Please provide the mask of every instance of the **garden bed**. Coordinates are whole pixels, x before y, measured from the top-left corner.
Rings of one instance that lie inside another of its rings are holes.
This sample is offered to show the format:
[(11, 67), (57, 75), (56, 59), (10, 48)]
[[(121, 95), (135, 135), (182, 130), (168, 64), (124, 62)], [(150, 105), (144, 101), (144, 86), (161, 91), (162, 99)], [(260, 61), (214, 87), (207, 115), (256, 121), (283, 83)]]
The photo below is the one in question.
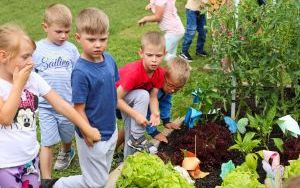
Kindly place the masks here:
[[(163, 161), (170, 162), (174, 165), (181, 165), (183, 160), (184, 155), (181, 149), (195, 152), (195, 134), (196, 136), (196, 155), (201, 161), (200, 165), (201, 171), (202, 171), (211, 173), (204, 178), (196, 180), (195, 185), (197, 187), (214, 187), (221, 184), (222, 180), (220, 176), (221, 172), (221, 164), (231, 160), (236, 166), (242, 164), (245, 156), (240, 152), (235, 150), (229, 151), (227, 149), (234, 144), (233, 136), (230, 133), (225, 124), (221, 122), (222, 123), (207, 123), (204, 125), (199, 124), (195, 127), (191, 129), (184, 127), (180, 130), (173, 131), (168, 137), (169, 144), (160, 143), (158, 155)], [(284, 152), (281, 154), (282, 158), (281, 165), (288, 165), (287, 161), (293, 159), (297, 159), (300, 153), (300, 139), (293, 139), (295, 138), (286, 140), (284, 147)], [(266, 176), (266, 174), (262, 167), (262, 159), (259, 157), (258, 162), (257, 171), (259, 175), (259, 182), (264, 183)], [(271, 137), (275, 137), (284, 139), (280, 129), (276, 126), (271, 133)], [(269, 142), (268, 146), (269, 150), (278, 151), (273, 142)], [(260, 147), (255, 149), (255, 151), (264, 150)]]

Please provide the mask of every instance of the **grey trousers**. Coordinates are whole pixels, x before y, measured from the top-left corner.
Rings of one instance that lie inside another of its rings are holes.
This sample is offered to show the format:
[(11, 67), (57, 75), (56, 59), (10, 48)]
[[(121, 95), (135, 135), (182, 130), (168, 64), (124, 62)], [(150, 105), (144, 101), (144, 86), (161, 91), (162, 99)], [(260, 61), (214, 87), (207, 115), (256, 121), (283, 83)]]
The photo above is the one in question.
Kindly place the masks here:
[(76, 134), (75, 133), (79, 160), (82, 175), (79, 175), (67, 177), (63, 177), (58, 180), (53, 187), (56, 188), (101, 188), (105, 187), (108, 179), (109, 173), (111, 166), (113, 155), (116, 145), (118, 132), (117, 127), (111, 138), (107, 141), (101, 141), (95, 144), (91, 148), (86, 145), (85, 141)]
[[(123, 112), (121, 112), (123, 120), (124, 120), (125, 136), (124, 151), (124, 158), (125, 158), (129, 155), (133, 154), (136, 150), (127, 145), (130, 135), (132, 135), (134, 139), (137, 139), (143, 136), (146, 130), (144, 126), (142, 125), (137, 124), (137, 122), (131, 117), (127, 114)], [(136, 89), (138, 90), (133, 90), (127, 93), (127, 94), (124, 98), (128, 105), (132, 107), (132, 108), (140, 113), (146, 117), (147, 115), (150, 97), (149, 96), (149, 92), (145, 90), (141, 89)]]

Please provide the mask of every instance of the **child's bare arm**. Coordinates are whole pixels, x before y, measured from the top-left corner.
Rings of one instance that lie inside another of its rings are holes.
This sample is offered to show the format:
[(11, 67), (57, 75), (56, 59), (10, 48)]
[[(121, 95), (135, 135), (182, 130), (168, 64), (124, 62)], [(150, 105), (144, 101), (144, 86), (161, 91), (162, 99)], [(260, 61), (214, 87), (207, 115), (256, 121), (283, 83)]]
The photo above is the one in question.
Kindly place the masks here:
[(150, 121), (152, 124), (152, 125), (156, 126), (160, 124), (160, 119), (159, 104), (157, 96), (158, 94), (159, 89), (155, 88), (153, 88), (150, 93), (150, 110), (151, 112)]
[(98, 129), (91, 127), (87, 120), (82, 117), (71, 105), (62, 98), (53, 90), (51, 90), (51, 91), (44, 96), (44, 97), (53, 107), (57, 112), (65, 116), (66, 117), (79, 128), (86, 137), (89, 142), (87, 144), (91, 146), (95, 142), (100, 140), (100, 134), (98, 130)]
[(135, 120), (138, 124), (143, 125), (145, 126), (149, 124), (148, 120), (141, 114), (128, 105), (124, 99), (127, 93), (127, 91), (123, 89), (123, 88), (120, 84), (117, 89), (118, 100), (118, 104), (117, 105), (118, 109), (126, 113), (131, 117), (135, 119)]
[(139, 20), (138, 23), (141, 26), (145, 25), (148, 22), (160, 22), (163, 16), (164, 10), (164, 8), (159, 6), (155, 6), (155, 13), (151, 15), (146, 16)]
[(5, 102), (0, 96), (0, 124), (5, 125), (9, 125), (12, 123), (15, 116), (21, 100), (20, 98), (21, 98), (22, 91), (30, 75), (33, 65), (32, 63), (29, 63), (25, 65), (25, 67), (20, 70), (18, 67), (15, 68), (13, 76), (13, 83), (12, 88), (10, 92), (10, 94), (7, 100)]

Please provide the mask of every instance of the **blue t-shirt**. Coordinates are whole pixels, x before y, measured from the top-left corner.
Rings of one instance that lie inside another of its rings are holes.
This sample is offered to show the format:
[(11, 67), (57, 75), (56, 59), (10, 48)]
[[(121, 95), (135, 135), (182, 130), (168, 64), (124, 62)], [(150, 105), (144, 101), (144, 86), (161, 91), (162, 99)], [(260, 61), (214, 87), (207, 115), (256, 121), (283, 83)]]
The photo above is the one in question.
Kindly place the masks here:
[[(79, 58), (76, 64), (72, 73), (71, 79), (72, 89), (72, 101), (74, 104), (83, 103), (85, 104), (85, 112), (89, 121), (91, 125), (99, 130), (101, 134), (101, 140), (105, 141), (109, 139), (115, 130), (116, 126), (116, 116), (117, 94), (116, 89), (115, 82), (119, 80), (119, 76), (117, 67), (115, 61), (110, 54), (105, 52), (103, 55), (105, 61), (98, 63), (91, 62), (82, 58)], [(76, 130), (79, 136), (82, 137), (82, 135), (77, 127)]]
[[(61, 45), (56, 45), (50, 42), (46, 39), (42, 39), (36, 43), (36, 49), (33, 55), (34, 66), (35, 72), (45, 79), (50, 86), (62, 96), (65, 101), (71, 102), (71, 96), (72, 98), (71, 90), (72, 92), (71, 85), (71, 74), (75, 63), (79, 57), (79, 53), (75, 45), (67, 41), (66, 41)], [(43, 98), (39, 98), (39, 107), (52, 108), (52, 106)]]

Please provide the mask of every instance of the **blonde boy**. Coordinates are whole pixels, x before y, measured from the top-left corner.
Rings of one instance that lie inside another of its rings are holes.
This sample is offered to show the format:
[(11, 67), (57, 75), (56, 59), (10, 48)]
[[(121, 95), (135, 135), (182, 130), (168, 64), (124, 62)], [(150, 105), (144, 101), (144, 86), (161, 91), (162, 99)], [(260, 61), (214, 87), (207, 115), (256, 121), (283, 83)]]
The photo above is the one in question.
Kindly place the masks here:
[[(159, 88), (163, 87), (164, 79), (164, 71), (160, 66), (166, 53), (165, 48), (165, 40), (161, 33), (157, 32), (149, 32), (144, 34), (141, 41), (141, 46), (139, 53), (141, 59), (126, 65), (119, 70), (120, 75), (120, 79), (117, 83), (118, 101), (118, 107), (121, 112), (125, 127), (125, 135), (124, 158), (138, 150), (145, 150), (151, 153), (156, 153), (158, 150), (145, 139), (144, 134), (147, 126), (156, 126), (160, 124), (160, 116), (157, 95)], [(150, 121), (147, 120), (148, 105), (150, 108)]]
[(117, 67), (115, 61), (111, 55), (105, 51), (107, 47), (108, 41), (109, 21), (107, 15), (101, 10), (94, 8), (87, 8), (80, 11), (76, 20), (76, 40), (82, 47), (83, 51), (74, 68), (71, 79), (72, 85), (72, 100), (74, 107), (91, 125), (99, 130), (101, 135), (101, 141), (94, 144), (93, 148), (88, 147), (85, 143), (85, 136), (77, 128), (75, 133), (80, 166), (82, 175), (60, 178), (53, 187), (55, 188), (88, 188), (86, 187), (100, 188), (104, 187), (108, 179), (108, 175), (110, 170), (113, 154), (116, 144), (117, 139), (116, 118), (115, 110), (117, 105), (117, 95), (115, 83), (119, 78)]
[[(46, 8), (42, 25), (43, 29), (47, 36), (36, 43), (37, 47), (33, 55), (34, 67), (35, 72), (42, 76), (53, 89), (68, 102), (71, 103), (71, 73), (75, 63), (79, 57), (79, 53), (75, 45), (67, 41), (72, 22), (72, 14), (67, 6), (60, 4), (52, 4)], [(41, 145), (40, 162), (42, 179), (51, 179), (52, 164), (53, 158), (52, 147), (56, 144), (62, 141), (62, 144), (53, 169), (60, 170), (66, 169), (70, 165), (71, 161), (75, 155), (75, 150), (71, 148), (72, 138), (74, 134), (74, 126), (71, 122), (61, 115), (57, 113), (47, 101), (41, 98), (39, 105), (39, 113), (41, 133)]]
[[(171, 121), (172, 98), (173, 94), (183, 88), (189, 78), (191, 69), (188, 63), (183, 59), (179, 57), (177, 57), (168, 61), (164, 69), (165, 69), (165, 76), (163, 88), (159, 90), (158, 95), (159, 106), (160, 112), (160, 117), (162, 121), (164, 126), (169, 129), (179, 129), (180, 125), (175, 123)], [(149, 135), (150, 135), (160, 141), (167, 142), (167, 140), (165, 136), (161, 133), (155, 129), (148, 129), (147, 131)]]

